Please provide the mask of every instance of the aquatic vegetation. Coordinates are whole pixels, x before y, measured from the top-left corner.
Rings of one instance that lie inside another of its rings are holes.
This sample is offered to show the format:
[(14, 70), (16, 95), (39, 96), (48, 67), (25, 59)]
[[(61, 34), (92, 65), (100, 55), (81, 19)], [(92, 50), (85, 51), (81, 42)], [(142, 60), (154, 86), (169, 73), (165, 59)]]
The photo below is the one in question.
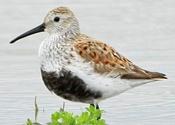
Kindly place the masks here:
[[(104, 114), (104, 111), (102, 110), (97, 109), (90, 105), (90, 106), (85, 109), (87, 110), (83, 112), (79, 115), (75, 115), (72, 113), (65, 111), (63, 110), (65, 109), (61, 109), (61, 110), (56, 112), (51, 115), (51, 122), (47, 123), (47, 125), (105, 125), (105, 120), (103, 119), (99, 119), (99, 116), (100, 118), (103, 112)], [(40, 124), (35, 122), (34, 124), (30, 119), (27, 119), (27, 120), (26, 124), (29, 125), (40, 125)]]
[(81, 115), (73, 115), (73, 113), (65, 112), (67, 111), (62, 111), (56, 112), (52, 114), (52, 122), (48, 123), (48, 125), (105, 125), (105, 120), (101, 119), (98, 119), (101, 115), (103, 112), (104, 111), (96, 109), (92, 106), (91, 106), (87, 108), (86, 107), (86, 111), (81, 113)]

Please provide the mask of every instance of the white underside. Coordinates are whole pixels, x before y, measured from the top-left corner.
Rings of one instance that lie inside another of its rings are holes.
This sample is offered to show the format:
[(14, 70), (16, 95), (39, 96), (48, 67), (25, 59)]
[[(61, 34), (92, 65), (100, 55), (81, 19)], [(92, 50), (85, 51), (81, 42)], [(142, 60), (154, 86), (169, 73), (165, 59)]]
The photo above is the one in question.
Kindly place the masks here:
[(151, 80), (133, 80), (121, 79), (120, 76), (117, 76), (117, 73), (115, 79), (113, 76), (115, 75), (111, 73), (112, 74), (103, 75), (96, 72), (95, 71), (92, 63), (86, 63), (80, 58), (82, 57), (76, 57), (80, 59), (74, 61), (70, 64), (65, 66), (65, 70), (66, 69), (72, 72), (80, 78), (84, 80), (84, 81), (91, 90), (97, 91), (101, 91), (103, 96), (98, 100), (94, 100), (94, 102), (98, 102), (101, 100), (108, 99), (106, 98), (112, 97), (119, 94), (132, 88), (146, 83), (151, 82)]

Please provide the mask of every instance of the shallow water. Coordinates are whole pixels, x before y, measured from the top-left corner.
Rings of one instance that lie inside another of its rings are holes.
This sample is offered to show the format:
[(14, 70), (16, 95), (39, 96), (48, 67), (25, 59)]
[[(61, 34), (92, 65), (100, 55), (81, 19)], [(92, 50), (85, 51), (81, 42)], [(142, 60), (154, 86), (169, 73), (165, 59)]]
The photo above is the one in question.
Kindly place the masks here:
[(66, 102), (66, 110), (78, 114), (88, 105), (66, 101), (49, 92), (44, 85), (41, 79), (37, 55), (38, 47), (42, 40), (46, 37), (47, 33), (43, 33), (31, 36), (19, 41), (12, 45), (8, 44), (10, 40), (24, 32), (42, 23), (47, 12), (56, 7), (61, 6), (66, 6), (73, 10), (80, 22), (81, 31), (92, 37), (106, 42), (113, 46), (121, 53), (138, 65), (144, 68), (155, 71), (159, 71), (167, 74), (169, 80), (147, 84), (128, 91), (118, 96), (111, 98), (100, 103), (100, 108), (106, 111), (103, 117), (109, 125), (175, 125), (175, 80), (174, 75), (175, 65), (175, 41), (175, 13), (174, 15), (175, 1), (171, 0), (142, 0), (144, 1), (136, 0), (107, 0), (109, 1), (102, 0), (98, 1), (80, 0), (69, 1), (57, 0), (49, 1), (51, 0), (39, 0), (35, 1), (27, 0), (23, 1), (19, 0), (1, 0), (0, 10), (0, 17), (1, 21), (0, 30), (1, 35), (0, 56), (0, 125), (4, 125), (11, 124), (15, 125), (24, 124), (27, 118), (34, 120), (34, 97), (37, 96), (37, 101), (39, 108), (39, 114), (38, 121), (43, 124), (51, 120), (49, 115), (61, 107), (63, 102)]

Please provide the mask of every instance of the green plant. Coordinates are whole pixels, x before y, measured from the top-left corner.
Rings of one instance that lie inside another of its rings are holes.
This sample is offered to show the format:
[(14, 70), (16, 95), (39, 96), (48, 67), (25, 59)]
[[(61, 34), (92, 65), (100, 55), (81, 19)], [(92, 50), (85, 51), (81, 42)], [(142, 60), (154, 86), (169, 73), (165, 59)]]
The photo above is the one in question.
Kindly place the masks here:
[(26, 124), (27, 125), (32, 125), (32, 121), (28, 118)]
[[(104, 111), (97, 109), (93, 106), (90, 105), (90, 106), (85, 109), (87, 110), (83, 112), (79, 115), (75, 115), (72, 113), (65, 111), (64, 110), (64, 104), (63, 106), (63, 110), (61, 107), (60, 111), (56, 112), (51, 115), (51, 122), (47, 123), (47, 125), (105, 125), (105, 121), (104, 119), (100, 119), (101, 116)], [(35, 122), (33, 122), (29, 119), (27, 119), (26, 125), (40, 125), (42, 124), (37, 123), (35, 119)]]
[(53, 113), (51, 118), (52, 120), (53, 121), (47, 124), (50, 125), (105, 125), (105, 120), (101, 119), (99, 119), (99, 118), (103, 112), (102, 110), (96, 109), (92, 106), (91, 106), (87, 108), (86, 107), (86, 111), (81, 113), (81, 115), (75, 115), (74, 117), (73, 113), (70, 113), (65, 111), (61, 111)]

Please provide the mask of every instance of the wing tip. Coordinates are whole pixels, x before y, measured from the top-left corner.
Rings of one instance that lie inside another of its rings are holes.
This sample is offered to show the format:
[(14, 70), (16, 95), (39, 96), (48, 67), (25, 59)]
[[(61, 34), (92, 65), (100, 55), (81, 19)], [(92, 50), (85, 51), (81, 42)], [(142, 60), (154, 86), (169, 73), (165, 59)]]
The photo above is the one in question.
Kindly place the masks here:
[(149, 73), (148, 75), (148, 71), (147, 74), (135, 74), (131, 73), (122, 75), (121, 78), (122, 79), (150, 79), (159, 81), (160, 80), (164, 80), (168, 79), (166, 75), (162, 73), (154, 72), (149, 72)]
[(158, 73), (157, 72), (158, 76), (151, 79), (156, 80), (158, 81), (161, 80), (165, 80), (168, 79), (166, 75), (162, 73)]

